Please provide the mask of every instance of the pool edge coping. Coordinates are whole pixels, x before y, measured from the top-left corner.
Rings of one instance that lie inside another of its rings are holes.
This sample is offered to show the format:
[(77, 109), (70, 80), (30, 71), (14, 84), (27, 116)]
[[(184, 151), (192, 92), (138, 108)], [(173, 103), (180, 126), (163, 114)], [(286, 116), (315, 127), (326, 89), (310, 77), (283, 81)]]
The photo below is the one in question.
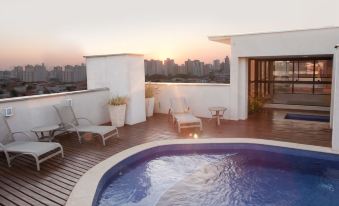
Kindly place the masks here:
[(262, 139), (246, 138), (209, 138), (207, 139), (184, 139), (162, 140), (155, 141), (138, 145), (122, 151), (114, 155), (99, 163), (86, 172), (79, 180), (76, 184), (71, 193), (66, 203), (66, 206), (75, 206), (79, 205), (86, 206), (91, 206), (99, 183), (104, 174), (110, 169), (117, 164), (127, 158), (133, 155), (143, 151), (149, 149), (159, 146), (169, 145), (184, 144), (195, 144), (218, 143), (238, 143), (257, 144), (282, 147), (309, 151), (326, 153), (333, 154), (339, 154), (339, 151), (335, 151), (328, 147), (317, 146), (271, 140)]

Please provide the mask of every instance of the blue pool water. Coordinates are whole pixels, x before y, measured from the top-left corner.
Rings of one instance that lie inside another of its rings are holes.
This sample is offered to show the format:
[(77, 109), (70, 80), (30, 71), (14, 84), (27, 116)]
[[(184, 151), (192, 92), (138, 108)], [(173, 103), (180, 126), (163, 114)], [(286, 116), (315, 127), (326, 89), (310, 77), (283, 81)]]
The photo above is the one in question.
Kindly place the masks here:
[(212, 205), (300, 205), (339, 205), (339, 158), (334, 155), (269, 146), (238, 144), (231, 144), (215, 145), (211, 144), (204, 147), (203, 145), (189, 146), (182, 145), (161, 147), (149, 150), (124, 161), (105, 174), (98, 188), (94, 205), (141, 205), (150, 206), (155, 205), (159, 206)]
[(330, 122), (330, 116), (328, 115), (317, 115), (303, 114), (299, 114), (287, 113), (285, 117), (285, 119), (300, 120), (309, 121), (326, 122)]

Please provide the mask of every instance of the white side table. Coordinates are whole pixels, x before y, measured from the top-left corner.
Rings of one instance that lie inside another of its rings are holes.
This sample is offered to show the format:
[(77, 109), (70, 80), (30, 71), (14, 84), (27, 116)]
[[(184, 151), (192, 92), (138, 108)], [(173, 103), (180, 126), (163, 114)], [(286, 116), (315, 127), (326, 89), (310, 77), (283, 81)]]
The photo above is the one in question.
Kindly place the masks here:
[(212, 118), (215, 118), (216, 119), (216, 123), (218, 127), (220, 124), (220, 120), (223, 119), (224, 114), (227, 109), (228, 108), (222, 107), (210, 107), (208, 108), (212, 116)]
[(59, 129), (60, 129), (60, 126), (56, 124), (57, 125), (49, 125), (36, 127), (31, 130), (31, 131), (35, 133), (39, 141), (49, 142), (53, 141), (55, 136), (54, 137), (54, 132)]

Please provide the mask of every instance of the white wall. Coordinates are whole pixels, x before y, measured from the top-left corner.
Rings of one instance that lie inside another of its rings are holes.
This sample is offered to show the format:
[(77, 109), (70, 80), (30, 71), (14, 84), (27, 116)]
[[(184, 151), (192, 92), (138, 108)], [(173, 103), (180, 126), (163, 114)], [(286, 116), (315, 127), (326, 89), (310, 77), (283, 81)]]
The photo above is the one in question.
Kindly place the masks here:
[[(157, 93), (155, 96), (155, 112), (167, 114), (170, 106), (170, 98), (185, 97), (194, 115), (208, 118), (211, 117), (207, 107), (216, 106), (223, 106), (229, 109), (230, 98), (231, 98), (229, 85), (219, 84), (204, 84), (186, 83), (182, 84), (178, 83), (152, 83), (152, 85), (158, 88)], [(230, 110), (227, 110), (225, 114), (225, 118), (230, 118)]]
[(107, 55), (89, 56), (86, 58), (87, 84), (88, 89), (92, 89), (104, 87), (108, 87), (110, 91), (110, 97), (113, 97), (117, 95), (122, 96), (127, 96), (129, 100), (128, 101), (126, 115), (126, 123), (131, 125), (142, 122), (146, 120), (145, 107), (145, 90), (144, 86), (145, 82), (144, 63), (143, 55), (129, 54), (115, 54), (113, 55)]
[(237, 36), (233, 36), (231, 40), (231, 49), (232, 55), (239, 57), (254, 57), (277, 56), (310, 55), (329, 54), (333, 54), (333, 48), (338, 42), (339, 28), (326, 28), (322, 29), (306, 30), (294, 31), (280, 32), (257, 34), (241, 35)]
[(332, 112), (332, 129), (333, 127), (332, 134), (332, 148), (339, 151), (339, 81), (338, 83), (339, 75), (339, 48), (336, 48), (335, 51), (334, 60), (334, 64), (336, 69), (334, 70), (333, 74), (335, 74), (334, 82), (332, 84), (332, 91), (333, 101), (331, 110)]
[[(70, 92), (54, 94), (13, 98), (0, 100), (0, 109), (8, 107), (13, 107), (14, 115), (8, 119), (10, 126), (13, 131), (29, 131), (34, 127), (43, 125), (58, 124), (59, 120), (56, 112), (52, 106), (59, 103), (65, 102), (66, 99), (72, 99), (72, 103), (77, 117), (84, 117), (89, 119), (96, 124), (101, 124), (109, 122), (107, 103), (109, 95), (109, 90), (107, 89), (88, 90), (75, 92)], [(5, 132), (0, 131), (1, 137), (2, 138)]]

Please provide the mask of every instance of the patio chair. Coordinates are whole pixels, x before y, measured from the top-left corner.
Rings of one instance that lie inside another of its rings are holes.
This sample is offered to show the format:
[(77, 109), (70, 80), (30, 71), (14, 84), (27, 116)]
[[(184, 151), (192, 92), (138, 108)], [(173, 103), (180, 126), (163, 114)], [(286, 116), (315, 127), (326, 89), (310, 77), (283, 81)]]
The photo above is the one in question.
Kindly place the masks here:
[[(53, 106), (57, 112), (59, 118), (61, 122), (61, 129), (67, 132), (76, 132), (78, 139), (80, 143), (82, 142), (82, 138), (81, 133), (91, 133), (100, 136), (104, 147), (106, 145), (105, 141), (110, 138), (114, 136), (119, 136), (118, 131), (118, 129), (114, 126), (100, 126), (94, 125), (91, 121), (86, 118), (77, 118), (72, 107), (73, 106), (67, 105), (59, 104)], [(87, 124), (80, 124), (80, 120), (84, 120)]]
[(190, 111), (190, 109), (185, 98), (172, 98), (170, 101), (170, 107), (169, 112), (172, 117), (173, 123), (177, 124), (178, 130), (179, 134), (180, 133), (182, 128), (196, 128), (198, 127), (202, 132), (202, 123), (201, 119), (198, 118), (193, 115)]
[(17, 157), (23, 155), (32, 155), (35, 160), (37, 168), (37, 171), (40, 171), (40, 164), (45, 161), (57, 155), (61, 154), (62, 157), (64, 157), (63, 148), (60, 143), (49, 142), (45, 142), (23, 141), (16, 141), (14, 135), (20, 134), (25, 136), (31, 139), (29, 135), (24, 132), (12, 132), (7, 121), (6, 117), (0, 117), (1, 124), (1, 131), (6, 133), (6, 135), (0, 142), (0, 152), (4, 152), (9, 168), (13, 160)]

